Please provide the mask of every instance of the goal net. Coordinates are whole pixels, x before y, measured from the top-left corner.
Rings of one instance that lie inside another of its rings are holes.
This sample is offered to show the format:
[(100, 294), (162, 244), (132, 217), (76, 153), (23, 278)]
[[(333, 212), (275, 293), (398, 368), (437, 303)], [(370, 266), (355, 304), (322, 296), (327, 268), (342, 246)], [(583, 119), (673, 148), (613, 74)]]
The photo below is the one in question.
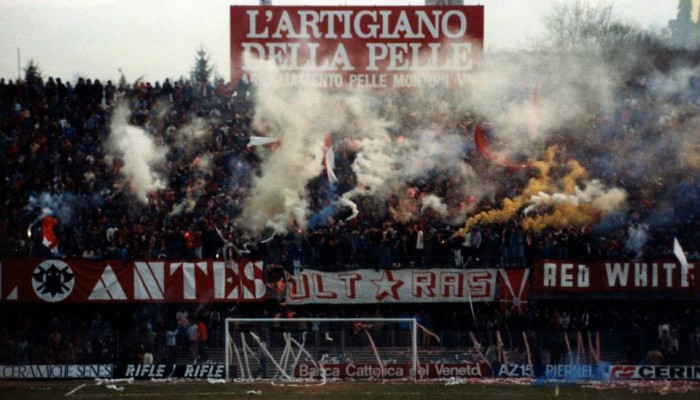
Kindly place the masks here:
[(276, 381), (287, 381), (323, 383), (327, 380), (382, 380), (399, 379), (417, 381), (417, 320), (410, 318), (370, 318), (360, 319), (338, 318), (252, 319), (228, 318), (225, 325), (227, 342), (225, 357), (227, 380), (245, 380), (266, 379)]

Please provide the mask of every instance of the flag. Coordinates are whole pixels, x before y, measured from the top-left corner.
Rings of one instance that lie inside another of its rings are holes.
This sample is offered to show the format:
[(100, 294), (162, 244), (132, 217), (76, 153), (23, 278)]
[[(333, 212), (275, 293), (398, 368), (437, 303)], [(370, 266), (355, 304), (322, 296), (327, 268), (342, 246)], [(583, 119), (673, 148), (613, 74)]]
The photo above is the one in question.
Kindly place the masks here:
[(324, 138), (324, 163), (327, 177), (329, 181), (333, 183), (338, 181), (338, 180), (334, 172), (335, 166), (334, 144), (332, 142), (332, 138), (330, 134), (326, 134)]
[(514, 171), (530, 167), (530, 163), (528, 162), (518, 164), (514, 163), (504, 155), (491, 149), (491, 145), (481, 124), (477, 124), (474, 129), (474, 137), (475, 145), (479, 153), (481, 154), (490, 160), (504, 167), (509, 170)]
[(43, 237), (42, 244), (47, 247), (50, 251), (55, 253), (58, 248), (58, 240), (55, 235), (54, 228), (59, 222), (54, 216), (48, 215), (42, 219), (42, 227)]
[(681, 265), (681, 272), (682, 276), (689, 280), (688, 269), (688, 262), (686, 258), (685, 254), (678, 240), (674, 236), (673, 252), (676, 257)]
[(253, 148), (259, 146), (263, 146), (271, 150), (271, 151), (275, 151), (282, 143), (277, 139), (268, 137), (258, 136), (251, 136), (247, 145), (247, 149), (251, 150)]

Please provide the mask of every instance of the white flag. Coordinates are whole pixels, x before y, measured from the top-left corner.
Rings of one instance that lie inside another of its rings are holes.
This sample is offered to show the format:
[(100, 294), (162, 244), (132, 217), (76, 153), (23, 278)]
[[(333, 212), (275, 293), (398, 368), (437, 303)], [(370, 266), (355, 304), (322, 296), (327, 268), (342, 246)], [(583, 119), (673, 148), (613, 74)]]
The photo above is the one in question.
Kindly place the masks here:
[(334, 172), (335, 166), (334, 146), (332, 146), (325, 152), (325, 163), (327, 174), (328, 180), (331, 182), (338, 182), (338, 179)]
[(268, 137), (256, 136), (251, 136), (249, 140), (248, 146), (250, 147), (267, 145), (272, 144), (279, 143), (278, 139)]
[(686, 258), (685, 254), (678, 240), (674, 236), (674, 241), (673, 250), (674, 254), (679, 261), (681, 266), (682, 277), (687, 277), (688, 269), (688, 262)]

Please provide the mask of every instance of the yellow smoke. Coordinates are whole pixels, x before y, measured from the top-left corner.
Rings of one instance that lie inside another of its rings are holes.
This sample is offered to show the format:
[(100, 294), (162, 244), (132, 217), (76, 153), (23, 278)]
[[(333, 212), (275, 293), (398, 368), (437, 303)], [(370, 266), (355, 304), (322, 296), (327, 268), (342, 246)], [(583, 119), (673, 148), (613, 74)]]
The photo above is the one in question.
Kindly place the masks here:
[(690, 168), (695, 170), (700, 169), (700, 152), (698, 151), (700, 148), (700, 137), (696, 135), (687, 135), (684, 140), (683, 146), (681, 150), (680, 156), (682, 161), (684, 165)]
[(590, 225), (596, 222), (600, 219), (600, 211), (595, 208), (592, 204), (584, 204), (576, 206), (564, 203), (561, 203), (554, 206), (554, 208), (550, 213), (538, 215), (532, 217), (528, 216), (522, 219), (522, 226), (525, 230), (538, 232), (548, 227), (563, 228), (570, 226), (581, 226)]
[[(513, 198), (507, 198), (502, 201), (501, 208), (482, 212), (467, 219), (465, 226), (455, 234), (462, 235), (477, 224), (494, 224), (503, 223), (513, 220), (523, 208), (531, 203), (532, 197), (540, 193), (574, 195), (579, 185), (588, 179), (588, 175), (584, 167), (576, 160), (569, 160), (562, 172), (562, 167), (558, 165), (557, 155), (561, 150), (555, 146), (551, 146), (546, 151), (542, 160), (533, 162), (532, 166), (538, 170), (538, 176), (531, 178), (521, 193)], [(551, 205), (547, 212), (524, 217), (521, 222), (522, 227), (529, 231), (540, 231), (547, 227), (563, 228), (569, 226), (583, 226), (592, 224), (600, 220), (601, 216), (609, 212), (597, 202), (593, 201), (576, 205), (567, 203), (556, 203)]]

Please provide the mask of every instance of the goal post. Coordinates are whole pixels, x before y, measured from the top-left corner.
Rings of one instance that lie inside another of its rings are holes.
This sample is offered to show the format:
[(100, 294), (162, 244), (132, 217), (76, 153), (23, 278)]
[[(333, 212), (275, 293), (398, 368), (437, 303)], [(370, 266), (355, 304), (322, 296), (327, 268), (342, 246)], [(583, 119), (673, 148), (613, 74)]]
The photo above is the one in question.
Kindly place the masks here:
[(418, 380), (418, 326), (415, 318), (226, 318), (225, 323), (225, 364), (227, 380), (238, 380), (243, 381), (263, 379), (267, 380), (323, 383), (328, 379), (371, 380)]

